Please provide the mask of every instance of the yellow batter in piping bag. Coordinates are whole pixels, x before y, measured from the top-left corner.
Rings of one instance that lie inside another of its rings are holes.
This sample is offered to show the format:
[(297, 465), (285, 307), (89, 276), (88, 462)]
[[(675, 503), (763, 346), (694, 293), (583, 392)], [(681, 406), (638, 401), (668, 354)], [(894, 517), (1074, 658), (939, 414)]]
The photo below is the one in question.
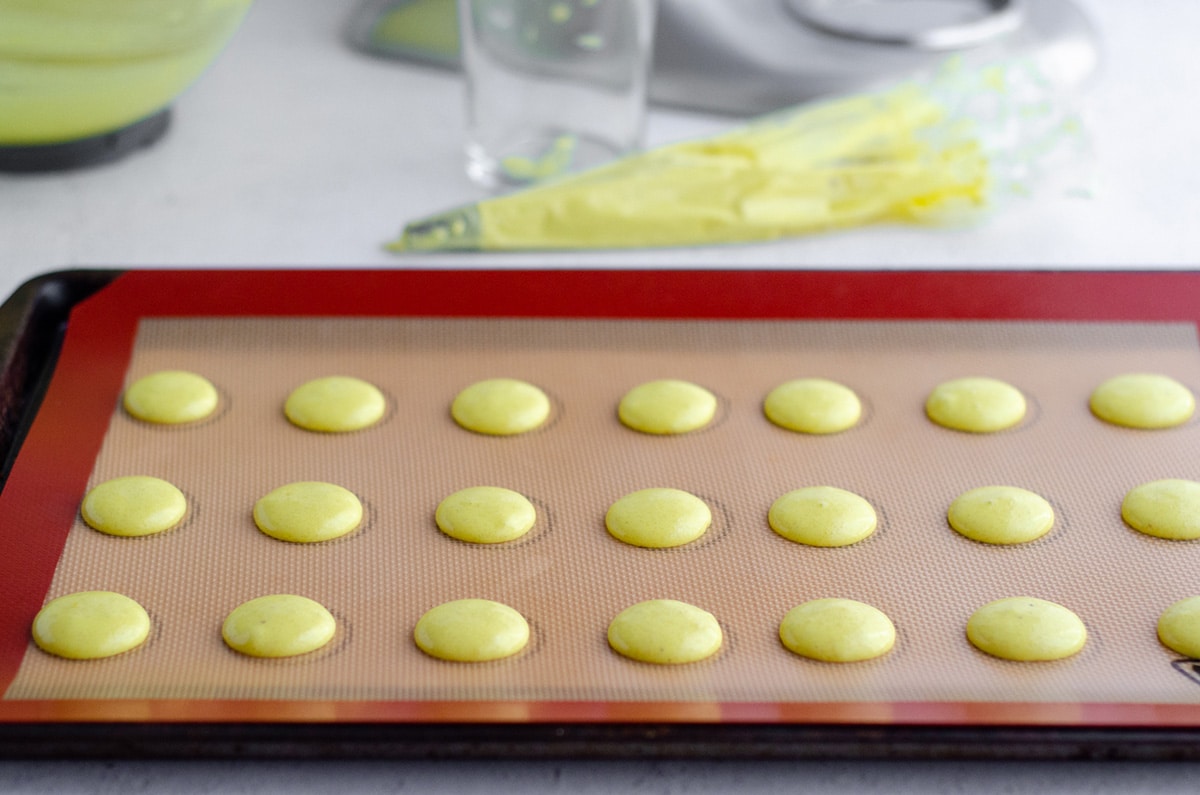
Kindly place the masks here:
[(1082, 127), (1063, 109), (1052, 85), (1025, 62), (969, 70), (953, 60), (928, 80), (908, 82), (890, 89), (825, 101), (761, 117), (718, 136), (659, 147), (594, 169), (410, 223), (389, 248), (396, 251), (578, 249), (676, 246), (768, 240), (873, 223), (938, 223), (961, 219), (990, 206), (999, 195), (1028, 189), (1028, 180), (1058, 151), (1080, 143)]

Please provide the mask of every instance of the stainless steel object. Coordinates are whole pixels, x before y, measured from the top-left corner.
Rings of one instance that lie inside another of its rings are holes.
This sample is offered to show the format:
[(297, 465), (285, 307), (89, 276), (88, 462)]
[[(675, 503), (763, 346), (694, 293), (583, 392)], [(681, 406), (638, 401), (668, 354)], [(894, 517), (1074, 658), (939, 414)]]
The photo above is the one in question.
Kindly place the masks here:
[[(1048, 79), (1069, 90), (1081, 86), (1095, 73), (1100, 61), (1099, 43), (1090, 22), (1070, 0), (735, 0), (660, 0), (650, 98), (653, 103), (712, 112), (753, 116), (823, 96), (867, 89), (934, 69), (953, 53), (969, 65), (1015, 57), (1031, 59)], [(442, 5), (453, 15), (453, 0), (366, 0), (352, 19), (348, 33), (353, 45), (374, 53), (454, 67), (457, 56), (446, 48), (422, 50), (419, 34), (397, 45), (378, 33), (386, 13), (417, 4)]]

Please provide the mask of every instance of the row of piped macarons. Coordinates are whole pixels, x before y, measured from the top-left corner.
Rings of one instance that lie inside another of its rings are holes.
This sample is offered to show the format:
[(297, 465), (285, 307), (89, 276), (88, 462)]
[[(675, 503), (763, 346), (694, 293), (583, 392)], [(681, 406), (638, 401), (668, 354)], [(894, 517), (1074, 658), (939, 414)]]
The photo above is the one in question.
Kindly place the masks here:
[[(74, 660), (101, 659), (134, 651), (148, 639), (153, 626), (146, 608), (129, 596), (111, 591), (81, 591), (50, 600), (35, 617), (31, 631), (36, 646), (53, 655)], [(1057, 603), (1029, 595), (995, 599), (976, 609), (966, 621), (966, 639), (979, 650), (996, 657), (1019, 662), (1044, 662), (1069, 658), (1083, 649), (1088, 635), (1086, 624), (1074, 611)], [(781, 645), (799, 656), (824, 662), (851, 663), (875, 659), (890, 652), (896, 641), (896, 627), (886, 614), (870, 604), (839, 596), (808, 600), (788, 610), (777, 626)], [(644, 663), (675, 665), (699, 662), (717, 654), (724, 645), (724, 632), (718, 617), (698, 606), (673, 599), (652, 599), (629, 605), (608, 623), (608, 646), (621, 656)], [(528, 647), (531, 635), (529, 620), (510, 605), (488, 599), (470, 598), (443, 602), (423, 613), (412, 628), (412, 642), (430, 657), (450, 662), (484, 663), (516, 656)], [(337, 634), (337, 620), (327, 607), (310, 598), (287, 592), (256, 597), (236, 606), (223, 620), (221, 635), (228, 648), (252, 658), (286, 658), (314, 654), (329, 644)], [(1200, 657), (1200, 595), (1173, 602), (1159, 617), (1156, 634), (1163, 645), (1192, 659)]]
[[(364, 506), (356, 494), (343, 486), (321, 481), (297, 481), (273, 489), (255, 502), (251, 515), (259, 531), (273, 538), (291, 543), (320, 543), (351, 534), (364, 523)], [(767, 513), (767, 524), (777, 535), (804, 546), (846, 547), (864, 540), (878, 529), (877, 513), (869, 501), (854, 492), (831, 486), (812, 486), (792, 490), (775, 499)], [(702, 539), (713, 525), (713, 511), (703, 499), (681, 489), (657, 487), (632, 491), (609, 505), (604, 518), (609, 535), (636, 548), (678, 548)], [(165, 532), (182, 524), (190, 507), (180, 488), (161, 478), (138, 475), (114, 478), (95, 485), (84, 497), (80, 511), (85, 524), (101, 533), (123, 537), (141, 537)], [(1031, 542), (1051, 531), (1057, 517), (1049, 501), (1035, 492), (1013, 486), (993, 485), (967, 490), (952, 501), (946, 513), (949, 526), (967, 538), (984, 544), (1011, 545)], [(515, 490), (494, 486), (476, 486), (459, 490), (442, 499), (433, 515), (437, 528), (447, 536), (467, 543), (492, 545), (513, 542), (531, 532), (539, 517), (533, 501)], [(1200, 540), (1200, 483), (1177, 478), (1146, 482), (1128, 491), (1121, 502), (1121, 516), (1131, 528), (1151, 536), (1178, 541)]]
[[(1195, 398), (1189, 389), (1167, 375), (1132, 372), (1109, 379), (1094, 389), (1088, 402), (1095, 416), (1114, 425), (1146, 429), (1173, 428), (1188, 421), (1195, 412)], [(339, 433), (363, 430), (382, 420), (388, 403), (379, 387), (353, 376), (329, 376), (308, 381), (291, 392), (284, 402), (284, 414), (296, 426), (315, 432)], [(449, 413), (462, 428), (493, 436), (511, 436), (535, 430), (550, 418), (552, 403), (542, 388), (513, 378), (490, 378), (472, 384), (454, 396)], [(937, 425), (965, 432), (990, 433), (1014, 427), (1026, 417), (1027, 401), (1019, 388), (990, 377), (966, 377), (940, 383), (929, 393), (925, 405), (926, 415)], [(705, 387), (678, 379), (661, 379), (639, 384), (622, 395), (616, 412), (623, 425), (640, 432), (659, 435), (685, 434), (708, 426), (716, 416), (719, 399)], [(800, 378), (783, 383), (769, 392), (762, 407), (767, 418), (778, 426), (795, 432), (821, 435), (841, 432), (857, 425), (863, 414), (862, 402), (851, 388), (825, 378)], [(157, 424), (189, 424), (212, 416), (219, 403), (219, 392), (207, 378), (187, 371), (170, 370), (153, 373), (133, 382), (124, 392), (123, 405), (131, 417)]]

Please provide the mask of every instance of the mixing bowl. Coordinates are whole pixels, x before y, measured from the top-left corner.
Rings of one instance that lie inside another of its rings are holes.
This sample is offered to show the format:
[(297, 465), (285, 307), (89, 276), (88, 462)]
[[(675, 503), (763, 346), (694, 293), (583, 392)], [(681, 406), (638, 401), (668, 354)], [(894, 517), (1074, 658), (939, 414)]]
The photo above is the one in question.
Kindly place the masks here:
[(115, 157), (161, 134), (166, 125), (166, 112), (173, 100), (207, 68), (237, 28), (253, 0), (0, 0), (0, 168), (27, 170), (62, 167)]

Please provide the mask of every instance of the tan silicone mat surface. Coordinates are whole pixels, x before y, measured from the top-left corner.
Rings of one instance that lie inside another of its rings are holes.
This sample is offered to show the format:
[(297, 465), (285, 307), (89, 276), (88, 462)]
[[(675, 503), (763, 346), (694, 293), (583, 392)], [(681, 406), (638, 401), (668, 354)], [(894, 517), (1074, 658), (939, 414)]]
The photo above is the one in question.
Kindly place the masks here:
[[(1200, 592), (1200, 544), (1153, 539), (1124, 527), (1118, 509), (1127, 489), (1164, 476), (1200, 479), (1200, 423), (1154, 433), (1106, 426), (1088, 413), (1087, 396), (1098, 382), (1127, 370), (1161, 372), (1200, 389), (1200, 352), (1192, 326), (1136, 324), (355, 319), (174, 319), (142, 322), (127, 380), (161, 369), (188, 369), (207, 375), (223, 394), (218, 415), (191, 428), (144, 426), (116, 408), (91, 483), (129, 474), (157, 475), (178, 485), (190, 500), (185, 524), (156, 538), (111, 538), (75, 523), (48, 596), (89, 588), (126, 592), (147, 607), (155, 626), (147, 645), (113, 659), (82, 663), (56, 659), (31, 646), (7, 698), (178, 698), (382, 700), (961, 701), (1200, 702), (1200, 686), (1171, 665), (1176, 656), (1155, 640), (1156, 617), (1171, 602)], [(967, 644), (963, 624), (975, 608), (996, 597), (1039, 596), (1072, 607), (1089, 627), (1089, 643), (1079, 655), (1061, 662), (1026, 664), (991, 659)], [(822, 664), (791, 655), (777, 640), (778, 621), (795, 604), (825, 595), (849, 597), (879, 606), (898, 626), (898, 645), (884, 658), (857, 664)], [(714, 612), (725, 630), (726, 644), (715, 658), (687, 666), (661, 667), (622, 659), (605, 645), (606, 624), (623, 607), (653, 596), (680, 599)], [(451, 664), (428, 658), (411, 642), (412, 625), (432, 605), (467, 596), (505, 601), (529, 618), (534, 641), (517, 657), (487, 664)], [(226, 649), (218, 633), (226, 613), (245, 599), (276, 592), (300, 593), (324, 603), (341, 622), (337, 637), (326, 650), (291, 660), (255, 660)], [(281, 484), (324, 479), (356, 491), (367, 507), (366, 525), (349, 537), (317, 545), (286, 544), (257, 532), (250, 515), (254, 500)], [(805, 548), (773, 535), (765, 521), (772, 500), (793, 488), (824, 483), (867, 497), (880, 514), (880, 530), (864, 542), (845, 549)], [(606, 535), (603, 513), (622, 494), (652, 485), (682, 488), (704, 498), (714, 509), (715, 525), (699, 542), (672, 551), (631, 548)], [(957, 536), (945, 522), (946, 507), (962, 490), (994, 483), (1021, 486), (1046, 496), (1059, 517), (1050, 535), (1020, 548), (989, 547)], [(519, 490), (539, 506), (539, 523), (527, 538), (499, 547), (477, 547), (442, 536), (432, 521), (436, 504), (456, 489), (485, 483)], [(1030, 414), (1020, 427), (997, 435), (970, 435), (936, 427), (923, 416), (924, 397), (940, 381), (975, 373), (1009, 381), (1029, 396)], [(288, 424), (281, 404), (295, 385), (330, 374), (356, 375), (378, 384), (391, 406), (380, 426), (348, 435), (311, 434)], [(492, 438), (458, 429), (447, 413), (453, 395), (473, 381), (506, 375), (539, 384), (553, 399), (549, 425), (522, 437)], [(775, 428), (761, 416), (761, 400), (773, 386), (799, 376), (824, 376), (853, 387), (867, 408), (860, 426), (832, 437), (808, 437)], [(704, 431), (670, 438), (641, 435), (620, 426), (614, 410), (624, 390), (662, 376), (687, 379), (708, 387), (721, 398), (718, 419)]]

